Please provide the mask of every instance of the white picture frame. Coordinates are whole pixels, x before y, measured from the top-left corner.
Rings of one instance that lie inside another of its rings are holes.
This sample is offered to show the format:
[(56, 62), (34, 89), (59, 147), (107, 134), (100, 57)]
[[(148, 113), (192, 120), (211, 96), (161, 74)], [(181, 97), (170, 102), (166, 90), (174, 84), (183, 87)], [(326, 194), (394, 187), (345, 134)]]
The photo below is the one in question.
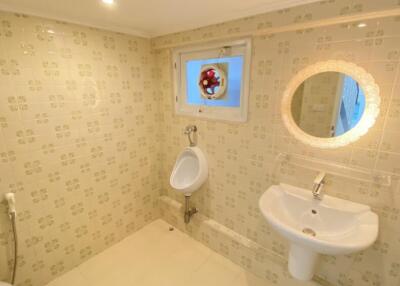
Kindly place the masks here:
[[(246, 122), (248, 113), (248, 104), (250, 89), (251, 44), (251, 39), (247, 38), (239, 40), (220, 42), (198, 45), (175, 49), (173, 51), (172, 60), (172, 64), (174, 87), (174, 95), (175, 111), (177, 115), (190, 116), (205, 119), (219, 120), (233, 122)], [(199, 59), (218, 58), (221, 49), (229, 49), (229, 54), (233, 56), (243, 55), (243, 65), (240, 100), (240, 107), (220, 107), (204, 105), (191, 105), (186, 102), (186, 72), (185, 65), (186, 61), (193, 59)]]

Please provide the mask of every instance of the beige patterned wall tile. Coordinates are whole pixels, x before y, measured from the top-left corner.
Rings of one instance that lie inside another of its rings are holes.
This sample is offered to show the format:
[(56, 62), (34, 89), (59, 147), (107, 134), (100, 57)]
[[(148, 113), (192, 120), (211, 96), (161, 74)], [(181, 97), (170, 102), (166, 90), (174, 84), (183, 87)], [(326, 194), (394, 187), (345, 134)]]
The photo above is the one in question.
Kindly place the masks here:
[[(157, 128), (153, 120), (158, 112), (157, 100), (153, 98), (155, 87), (142, 82), (151, 82), (153, 60), (149, 40), (69, 24), (9, 13), (0, 13), (0, 82), (3, 92), (0, 98), (0, 185), (3, 193), (11, 191), (16, 193), (19, 213), (18, 220), (21, 255), (17, 285), (43, 285), (68, 270), (156, 218), (155, 202), (158, 195), (159, 183), (157, 176), (151, 176), (157, 161), (158, 146), (149, 146), (156, 134)], [(2, 239), (1, 249), (0, 280), (9, 279), (7, 263), (12, 262), (11, 238), (3, 204), (0, 231)]]
[[(355, 24), (331, 26), (323, 28), (258, 37), (253, 38), (253, 51), (249, 116), (248, 122), (235, 126), (220, 122), (207, 122), (187, 117), (176, 117), (172, 103), (172, 80), (170, 76), (170, 50), (157, 50), (157, 58), (160, 65), (163, 123), (163, 167), (162, 194), (183, 203), (183, 198), (169, 187), (168, 179), (176, 156), (187, 143), (182, 133), (183, 126), (190, 123), (198, 125), (200, 131), (199, 146), (206, 151), (210, 170), (209, 180), (193, 197), (194, 203), (210, 218), (277, 254), (286, 255), (287, 247), (261, 218), (258, 209), (258, 197), (269, 185), (282, 181), (310, 189), (316, 172), (288, 164), (276, 166), (275, 157), (280, 152), (295, 153), (327, 160), (347, 165), (398, 173), (398, 131), (399, 59), (398, 55), (399, 21), (394, 17), (367, 21), (367, 27), (360, 29)], [(280, 118), (280, 104), (282, 92), (292, 76), (302, 68), (317, 61), (339, 59), (355, 62), (369, 71), (381, 87), (382, 105), (381, 113), (376, 124), (368, 134), (352, 145), (335, 150), (320, 150), (306, 146), (292, 138), (285, 129)], [(399, 233), (394, 226), (398, 224), (399, 202), (398, 178), (394, 176), (391, 188), (360, 181), (354, 178), (341, 178), (337, 176), (328, 176), (325, 191), (332, 195), (371, 205), (380, 217), (381, 226), (379, 239), (372, 247), (361, 253), (343, 257), (324, 257), (317, 273), (333, 285), (361, 286), (380, 285), (396, 285), (400, 282), (398, 265), (394, 257), (400, 256)], [(154, 39), (153, 46), (180, 43), (202, 38), (207, 39), (219, 34), (234, 33), (296, 22), (388, 8), (400, 7), (398, 1), (375, 2), (376, 1), (326, 1), (308, 6), (290, 9)], [(244, 267), (276, 283), (285, 281), (287, 285), (296, 285), (296, 282), (286, 280), (288, 274), (275, 269), (273, 260), (268, 259), (258, 266), (256, 256), (246, 250), (238, 257), (223, 238), (216, 233), (212, 234), (213, 240), (197, 228), (192, 233), (190, 225), (186, 230), (192, 235)], [(163, 211), (166, 218), (171, 214), (173, 218), (170, 222), (177, 225), (181, 224), (181, 218), (168, 209)]]
[[(342, 163), (398, 173), (397, 129), (398, 125), (397, 98), (399, 93), (398, 64), (399, 18), (368, 21), (365, 29), (359, 29), (353, 24), (254, 38), (249, 121), (241, 126), (174, 116), (172, 100), (169, 51), (152, 52), (150, 47), (171, 43), (178, 43), (276, 26), (399, 6), (398, 0), (372, 1), (329, 1), (247, 18), (214, 26), (157, 38), (152, 41), (75, 25), (7, 13), (0, 13), (0, 83), (4, 92), (0, 98), (0, 185), (2, 190), (16, 192), (19, 205), (19, 224), (23, 230), (20, 235), (22, 242), (19, 285), (42, 285), (157, 217), (156, 200), (160, 192), (182, 202), (182, 197), (169, 188), (168, 178), (176, 156), (187, 143), (182, 133), (184, 126), (190, 123), (199, 125), (199, 145), (206, 151), (210, 167), (210, 180), (193, 198), (195, 204), (209, 217), (280, 255), (286, 255), (287, 247), (262, 219), (257, 208), (258, 197), (271, 183), (283, 180), (308, 188), (315, 173), (290, 166), (277, 167), (274, 160), (277, 153), (284, 151), (322, 158)], [(358, 142), (337, 151), (323, 151), (304, 146), (289, 136), (280, 119), (279, 108), (281, 94), (291, 76), (306, 65), (325, 59), (342, 59), (356, 62), (373, 74), (382, 89), (382, 113), (375, 128)], [(391, 285), (399, 280), (399, 268), (395, 260), (400, 250), (398, 243), (400, 234), (391, 227), (398, 222), (399, 200), (397, 181), (389, 188), (331, 177), (326, 188), (328, 193), (371, 204), (380, 215), (382, 223), (380, 241), (364, 253), (342, 258), (325, 257), (318, 273), (336, 285)], [(238, 263), (274, 283), (296, 286), (285, 271), (263, 258), (262, 252), (251, 252), (226, 243), (217, 233), (202, 233), (201, 240)], [(7, 219), (4, 205), (0, 227), (1, 257), (11, 260)], [(376, 260), (383, 263), (380, 269), (374, 267)], [(0, 277), (6, 279), (7, 274), (5, 270)], [(154, 173), (163, 175), (161, 181)], [(1, 266), (8, 262), (0, 260)]]

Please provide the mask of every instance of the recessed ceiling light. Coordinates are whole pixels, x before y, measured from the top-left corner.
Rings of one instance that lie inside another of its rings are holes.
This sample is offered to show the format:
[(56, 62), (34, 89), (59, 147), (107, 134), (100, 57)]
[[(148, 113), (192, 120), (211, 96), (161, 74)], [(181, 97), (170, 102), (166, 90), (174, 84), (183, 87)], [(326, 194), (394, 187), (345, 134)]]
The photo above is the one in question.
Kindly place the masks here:
[(359, 23), (357, 26), (357, 27), (362, 28), (366, 27), (368, 25), (365, 23)]
[(102, 0), (103, 3), (110, 5), (114, 4), (114, 0)]

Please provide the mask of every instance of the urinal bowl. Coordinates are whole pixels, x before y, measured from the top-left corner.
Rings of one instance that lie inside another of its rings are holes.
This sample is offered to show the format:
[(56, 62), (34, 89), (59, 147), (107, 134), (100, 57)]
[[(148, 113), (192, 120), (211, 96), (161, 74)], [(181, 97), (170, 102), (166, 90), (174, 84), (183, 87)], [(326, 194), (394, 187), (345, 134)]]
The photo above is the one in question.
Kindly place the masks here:
[(208, 167), (207, 162), (203, 153), (198, 147), (186, 147), (179, 155), (177, 159), (170, 178), (170, 185), (176, 190), (183, 193), (187, 196), (190, 196), (194, 191), (198, 190), (201, 186), (206, 180), (208, 176)]

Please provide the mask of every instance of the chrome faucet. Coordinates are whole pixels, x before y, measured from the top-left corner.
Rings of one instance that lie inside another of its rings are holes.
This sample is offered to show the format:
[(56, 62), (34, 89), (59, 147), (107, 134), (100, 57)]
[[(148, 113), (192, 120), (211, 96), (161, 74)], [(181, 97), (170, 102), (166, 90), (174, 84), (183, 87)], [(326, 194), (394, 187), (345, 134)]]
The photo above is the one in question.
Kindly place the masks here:
[(324, 181), (326, 174), (325, 172), (320, 172), (314, 180), (314, 182), (312, 192), (314, 199), (321, 200), (322, 198), (322, 190), (325, 182)]

